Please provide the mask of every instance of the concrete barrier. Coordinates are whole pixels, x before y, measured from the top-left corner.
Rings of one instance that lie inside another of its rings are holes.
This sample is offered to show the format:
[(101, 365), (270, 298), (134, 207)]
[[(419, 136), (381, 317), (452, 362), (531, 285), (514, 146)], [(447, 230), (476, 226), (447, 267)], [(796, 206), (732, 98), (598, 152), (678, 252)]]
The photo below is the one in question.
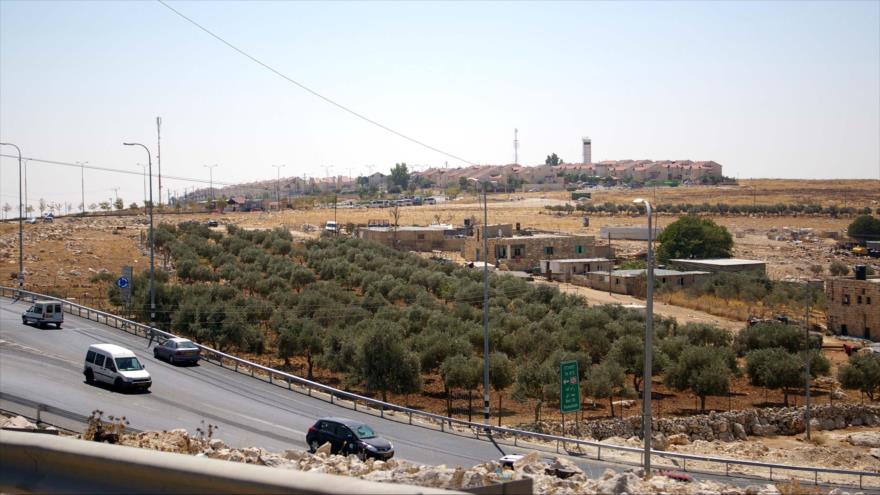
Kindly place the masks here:
[(0, 492), (5, 493), (124, 493), (128, 494), (157, 493), (265, 494), (271, 493), (324, 494), (352, 493), (357, 494), (440, 494), (465, 493), (439, 489), (399, 484), (378, 483), (349, 477), (289, 470), (123, 446), (98, 443), (68, 438), (0, 430)]

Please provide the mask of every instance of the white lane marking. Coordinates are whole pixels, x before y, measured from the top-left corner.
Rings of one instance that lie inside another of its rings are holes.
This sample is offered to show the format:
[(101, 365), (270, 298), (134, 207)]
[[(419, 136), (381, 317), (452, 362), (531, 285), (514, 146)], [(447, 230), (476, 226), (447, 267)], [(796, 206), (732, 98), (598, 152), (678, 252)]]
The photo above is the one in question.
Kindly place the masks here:
[(79, 362), (70, 360), (65, 357), (54, 354), (48, 353), (42, 350), (15, 342), (9, 341), (4, 339), (0, 339), (0, 346), (8, 347), (20, 350), (41, 356), (44, 356), (75, 365), (79, 365)]
[(251, 416), (239, 413), (225, 408), (221, 408), (208, 404), (202, 404), (202, 407), (213, 410), (219, 413), (226, 414), (232, 414), (241, 418), (275, 428), (288, 431), (297, 434), (302, 435), (304, 442), (305, 440), (305, 432), (280, 425)]

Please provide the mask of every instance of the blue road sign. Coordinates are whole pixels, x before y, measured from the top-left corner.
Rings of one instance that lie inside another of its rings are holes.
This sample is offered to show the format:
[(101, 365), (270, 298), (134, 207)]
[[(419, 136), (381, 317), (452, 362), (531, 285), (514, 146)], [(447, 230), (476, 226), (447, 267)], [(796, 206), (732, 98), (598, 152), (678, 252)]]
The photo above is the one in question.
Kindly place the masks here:
[(121, 277), (117, 279), (116, 284), (118, 288), (124, 289), (129, 286), (129, 282), (128, 278), (124, 277)]

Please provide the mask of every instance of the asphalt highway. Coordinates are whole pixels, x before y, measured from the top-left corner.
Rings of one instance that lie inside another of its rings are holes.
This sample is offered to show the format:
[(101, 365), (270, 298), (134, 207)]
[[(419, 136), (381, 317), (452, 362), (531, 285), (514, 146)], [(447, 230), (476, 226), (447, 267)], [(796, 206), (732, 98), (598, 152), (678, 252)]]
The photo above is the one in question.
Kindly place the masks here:
[[(261, 381), (209, 363), (192, 366), (174, 366), (154, 358), (146, 340), (103, 325), (67, 314), (62, 329), (43, 329), (22, 325), (20, 315), (28, 305), (0, 298), (0, 392), (51, 406), (85, 416), (99, 408), (105, 415), (124, 416), (133, 428), (141, 430), (166, 430), (183, 427), (192, 434), (199, 427), (205, 428), (209, 423), (220, 427), (214, 436), (235, 447), (257, 446), (277, 453), (292, 448), (306, 450), (305, 433), (318, 417), (341, 416), (363, 421), (394, 444), (396, 458), (421, 464), (457, 466), (468, 466), (501, 457), (502, 452), (490, 442), (408, 425), (341, 407)], [(153, 385), (148, 393), (121, 393), (102, 386), (86, 384), (82, 373), (84, 357), (88, 346), (95, 343), (112, 343), (131, 349), (152, 375)], [(591, 477), (599, 477), (606, 468), (622, 470), (633, 466), (582, 459), (572, 459)], [(760, 479), (697, 474), (695, 478), (741, 485), (760, 484)], [(501, 446), (505, 453), (528, 453), (524, 449)]]

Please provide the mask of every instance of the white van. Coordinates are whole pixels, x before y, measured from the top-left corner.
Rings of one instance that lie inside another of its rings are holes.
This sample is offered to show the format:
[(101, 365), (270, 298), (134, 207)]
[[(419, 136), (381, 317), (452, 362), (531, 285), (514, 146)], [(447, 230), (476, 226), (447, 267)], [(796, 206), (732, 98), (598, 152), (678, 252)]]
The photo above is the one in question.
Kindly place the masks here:
[(42, 300), (40, 301), (35, 301), (32, 306), (22, 313), (22, 320), (23, 324), (33, 324), (42, 327), (49, 324), (53, 324), (60, 329), (64, 319), (64, 314), (61, 302), (48, 300)]
[(119, 389), (135, 389), (148, 390), (152, 384), (150, 376), (133, 352), (120, 346), (112, 344), (94, 344), (89, 347), (86, 355), (83, 372), (87, 383), (101, 382), (110, 384)]
[(331, 220), (326, 222), (325, 227), (325, 231), (332, 234), (336, 234), (338, 231), (338, 229), (336, 221)]

